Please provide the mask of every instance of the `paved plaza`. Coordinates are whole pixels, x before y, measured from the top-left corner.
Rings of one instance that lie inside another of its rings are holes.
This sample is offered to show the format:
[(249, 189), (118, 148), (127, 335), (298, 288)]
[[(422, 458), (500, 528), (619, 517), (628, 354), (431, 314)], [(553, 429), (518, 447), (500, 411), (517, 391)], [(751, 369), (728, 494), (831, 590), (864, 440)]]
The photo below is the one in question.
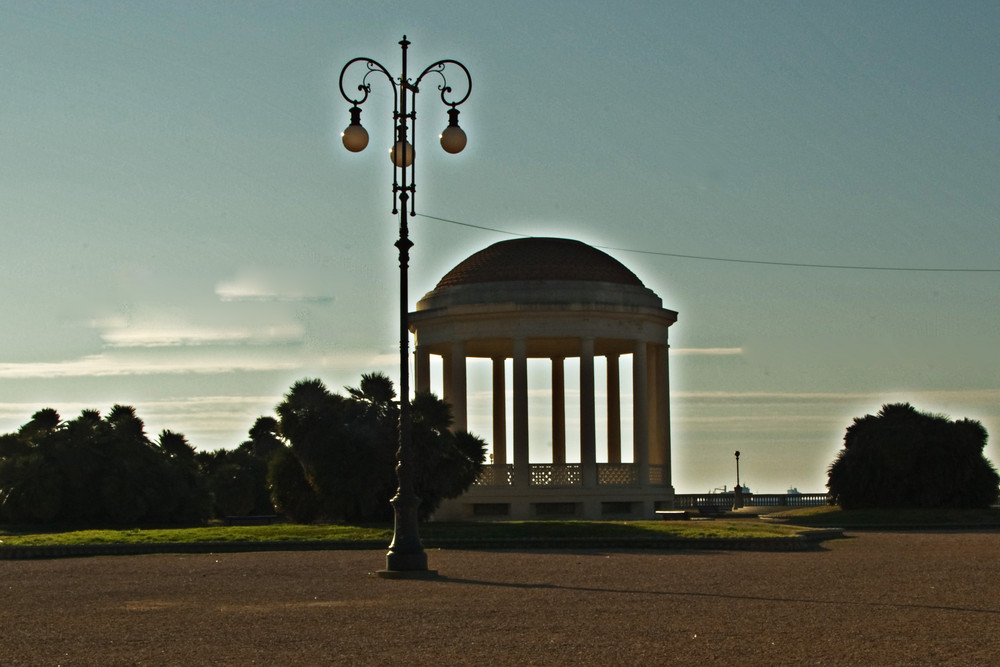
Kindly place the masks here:
[(984, 665), (1000, 661), (1000, 531), (855, 533), (810, 552), (668, 551), (429, 551), (430, 564), (441, 576), (433, 581), (387, 580), (370, 574), (384, 565), (384, 551), (333, 551), (127, 556), (0, 562), (0, 665), (342, 664), (681, 665)]

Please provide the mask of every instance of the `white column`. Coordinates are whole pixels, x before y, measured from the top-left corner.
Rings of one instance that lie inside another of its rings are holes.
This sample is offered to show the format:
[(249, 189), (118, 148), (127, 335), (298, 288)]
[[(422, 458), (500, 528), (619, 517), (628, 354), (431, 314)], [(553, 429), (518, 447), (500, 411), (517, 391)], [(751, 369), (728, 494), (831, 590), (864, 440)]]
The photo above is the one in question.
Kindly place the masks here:
[(581, 455), (581, 470), (584, 488), (597, 486), (596, 445), (595, 390), (594, 355), (594, 338), (585, 338), (581, 341), (580, 362), (580, 395), (581, 443), (580, 447)]
[(528, 413), (528, 394), (526, 340), (522, 338), (513, 340), (513, 426), (514, 486), (526, 489), (530, 484), (529, 436)]
[(619, 355), (615, 354), (608, 354), (607, 359), (607, 452), (608, 463), (621, 463), (621, 423)]
[(506, 394), (505, 357), (492, 357), (492, 386), (493, 460), (494, 465), (506, 465), (506, 409), (505, 400)]
[(467, 430), (467, 407), (466, 366), (465, 344), (461, 340), (451, 343), (450, 384), (450, 394), (449, 401), (452, 406), (454, 420), (452, 430), (455, 432)]
[(452, 374), (453, 355), (450, 349), (442, 353), (442, 399), (452, 404), (453, 397)]
[(565, 397), (565, 382), (564, 357), (553, 357), (551, 361), (552, 373), (552, 463), (566, 464)]
[(658, 345), (657, 368), (657, 410), (659, 417), (658, 421), (659, 429), (656, 442), (657, 455), (654, 461), (664, 466), (662, 483), (668, 486), (672, 485), (671, 476), (671, 443), (669, 362), (669, 344)]
[(658, 452), (657, 445), (660, 426), (659, 402), (657, 380), (658, 356), (657, 344), (648, 343), (646, 347), (647, 353), (647, 384), (648, 426), (647, 431), (648, 435), (649, 459), (649, 464), (656, 464)]
[(647, 376), (648, 372), (646, 341), (639, 340), (634, 342), (633, 357), (633, 415), (634, 463), (637, 467), (641, 486), (647, 487), (649, 479), (649, 443), (648, 439), (649, 403), (647, 392), (648, 384)]
[(426, 349), (418, 344), (415, 349), (415, 392), (420, 393), (425, 393), (430, 392), (431, 388), (430, 369), (430, 354)]

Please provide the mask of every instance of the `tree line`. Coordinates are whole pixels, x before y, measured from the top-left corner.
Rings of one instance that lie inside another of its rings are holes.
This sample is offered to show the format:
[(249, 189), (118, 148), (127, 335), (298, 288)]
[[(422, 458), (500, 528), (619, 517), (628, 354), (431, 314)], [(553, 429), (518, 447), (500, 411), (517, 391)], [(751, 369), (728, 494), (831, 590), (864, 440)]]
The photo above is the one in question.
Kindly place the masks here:
[[(246, 440), (234, 449), (198, 453), (181, 433), (165, 430), (152, 440), (133, 407), (116, 404), (104, 417), (97, 410), (86, 410), (67, 422), (52, 407), (40, 410), (15, 432), (0, 435), (0, 523), (96, 525), (199, 524), (214, 518), (278, 513), (295, 522), (319, 521), (376, 522), (393, 518), (388, 499), (396, 492), (395, 465), (398, 442), (399, 406), (392, 380), (380, 373), (363, 375), (359, 387), (346, 387), (346, 395), (330, 392), (318, 378), (295, 382), (271, 416), (257, 418)], [(997, 502), (1000, 476), (983, 454), (988, 435), (980, 422), (924, 413), (905, 403), (885, 405), (877, 414), (856, 418), (845, 432), (844, 446), (828, 469), (828, 486), (833, 502), (847, 509), (876, 507), (955, 508), (987, 507)], [(452, 407), (433, 394), (418, 393), (411, 402), (416, 494), (421, 498), (420, 516), (427, 519), (444, 499), (460, 496), (483, 470), (486, 442), (467, 432), (452, 432)]]
[[(280, 513), (293, 521), (384, 521), (393, 517), (389, 500), (396, 488), (394, 467), (398, 442), (398, 403), (392, 381), (381, 373), (363, 375), (359, 387), (348, 387), (346, 395), (330, 392), (319, 379), (297, 381), (276, 408), (276, 416), (260, 416), (249, 430), (249, 438), (234, 449), (198, 453), (183, 435), (166, 429), (154, 439), (147, 436), (144, 424), (131, 406), (115, 405), (104, 417), (97, 410), (84, 410), (77, 418), (66, 421), (52, 407), (40, 410), (15, 432), (0, 435), (0, 521), (7, 523), (42, 523), (76, 525), (196, 524), (228, 516)], [(432, 394), (417, 394), (411, 403), (416, 491), (421, 499), (420, 514), (426, 519), (445, 498), (457, 497), (469, 487), (481, 471), (485, 456), (485, 442), (468, 432), (451, 433), (453, 420), (450, 405)]]

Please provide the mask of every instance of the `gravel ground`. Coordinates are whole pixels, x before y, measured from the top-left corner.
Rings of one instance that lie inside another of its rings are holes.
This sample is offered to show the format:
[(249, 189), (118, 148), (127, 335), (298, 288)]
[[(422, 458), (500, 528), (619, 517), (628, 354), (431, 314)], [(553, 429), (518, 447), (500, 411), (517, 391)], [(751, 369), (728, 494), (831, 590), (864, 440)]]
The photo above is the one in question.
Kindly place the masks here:
[(826, 665), (996, 664), (1000, 658), (1000, 531), (965, 532), (862, 533), (825, 543), (822, 551), (787, 553), (719, 551), (429, 551), (430, 566), (441, 572), (437, 580), (386, 580), (370, 574), (385, 565), (383, 551), (339, 551), (105, 557), (0, 562), (0, 665), (217, 664), (374, 664), (659, 665), (663, 664)]

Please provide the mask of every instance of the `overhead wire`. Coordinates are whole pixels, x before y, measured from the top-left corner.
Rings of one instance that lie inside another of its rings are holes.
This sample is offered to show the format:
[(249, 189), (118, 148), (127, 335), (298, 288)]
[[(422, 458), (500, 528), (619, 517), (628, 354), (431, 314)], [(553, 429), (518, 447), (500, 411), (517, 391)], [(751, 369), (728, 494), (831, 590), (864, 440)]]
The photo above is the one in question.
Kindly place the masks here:
[[(999, 268), (947, 268), (925, 267), (902, 267), (836, 264), (827, 264), (743, 259), (683, 254), (630, 248), (595, 245), (593, 247), (604, 250), (696, 260), (772, 266), (825, 269), (906, 272), (969, 273), (1000, 273)], [(417, 213), (417, 216), (451, 224), (523, 238), (532, 238), (532, 236), (501, 229), (478, 225), (425, 214)]]

